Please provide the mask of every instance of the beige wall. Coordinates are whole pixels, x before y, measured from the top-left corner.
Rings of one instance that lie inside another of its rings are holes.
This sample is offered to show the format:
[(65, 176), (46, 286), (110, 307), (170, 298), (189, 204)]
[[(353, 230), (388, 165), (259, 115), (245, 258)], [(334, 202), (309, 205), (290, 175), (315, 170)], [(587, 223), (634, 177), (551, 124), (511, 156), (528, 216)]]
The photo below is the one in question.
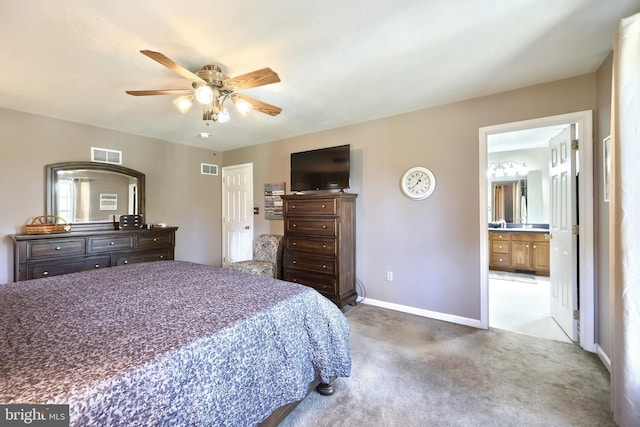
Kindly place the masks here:
[[(596, 108), (596, 78), (594, 73), (573, 78), (429, 109), (242, 149), (224, 152), (224, 165), (253, 162), (255, 205), (264, 208), (262, 197), (264, 183), (286, 180), (289, 189), (289, 156), (291, 152), (350, 143), (352, 154), (351, 192), (359, 194), (357, 201), (357, 277), (365, 287), (368, 298), (470, 319), (480, 319), (480, 294), (479, 165), (479, 140), (478, 131), (480, 127)], [(425, 201), (411, 201), (402, 196), (398, 181), (405, 170), (416, 165), (426, 166), (435, 174), (437, 185), (434, 193)], [(254, 234), (282, 231), (282, 221), (265, 221), (257, 219)], [(386, 282), (386, 271), (394, 272), (394, 282)]]
[[(0, 213), (0, 230), (5, 236), (19, 231), (29, 218), (44, 213), (44, 165), (68, 160), (88, 160), (90, 146), (123, 150), (125, 166), (142, 171), (147, 177), (147, 209), (149, 222), (163, 222), (178, 226), (176, 258), (216, 265), (221, 263), (220, 177), (199, 175), (200, 162), (228, 165), (253, 162), (255, 206), (262, 208), (255, 218), (255, 235), (266, 232), (283, 233), (282, 220), (264, 220), (264, 183), (285, 181), (289, 189), (289, 156), (291, 152), (349, 143), (352, 148), (352, 167), (351, 192), (357, 193), (357, 275), (369, 298), (471, 319), (480, 319), (480, 262), (478, 132), (480, 127), (596, 108), (596, 77), (594, 73), (564, 80), (284, 140), (226, 152), (215, 157), (207, 150), (4, 110), (0, 110), (1, 135), (0, 156), (4, 206)], [(410, 201), (400, 194), (399, 179), (405, 170), (418, 164), (430, 168), (438, 181), (435, 192), (425, 201)], [(12, 250), (9, 238), (5, 238), (0, 246), (0, 283), (12, 279)], [(386, 282), (386, 271), (394, 272), (394, 282)]]
[(13, 249), (9, 234), (22, 232), (24, 224), (34, 217), (45, 213), (45, 165), (65, 161), (89, 161), (91, 146), (123, 151), (123, 166), (146, 173), (146, 196), (147, 222), (162, 222), (179, 227), (176, 237), (176, 259), (220, 265), (221, 252), (220, 233), (221, 212), (220, 205), (221, 194), (220, 176), (200, 175), (200, 162), (221, 164), (221, 155), (215, 156), (208, 150), (52, 119), (0, 109), (0, 178), (1, 186), (0, 234), (4, 236), (0, 243), (0, 283), (5, 283), (13, 280)]

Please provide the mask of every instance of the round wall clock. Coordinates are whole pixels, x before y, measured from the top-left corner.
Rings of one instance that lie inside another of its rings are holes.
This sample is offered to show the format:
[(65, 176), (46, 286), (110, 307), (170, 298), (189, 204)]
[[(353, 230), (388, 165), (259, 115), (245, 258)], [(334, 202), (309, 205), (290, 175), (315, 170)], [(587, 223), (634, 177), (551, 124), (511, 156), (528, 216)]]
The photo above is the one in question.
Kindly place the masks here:
[(427, 198), (434, 191), (436, 182), (433, 173), (429, 170), (423, 167), (414, 167), (407, 170), (403, 175), (401, 179), (401, 189), (406, 196), (414, 200), (421, 200)]

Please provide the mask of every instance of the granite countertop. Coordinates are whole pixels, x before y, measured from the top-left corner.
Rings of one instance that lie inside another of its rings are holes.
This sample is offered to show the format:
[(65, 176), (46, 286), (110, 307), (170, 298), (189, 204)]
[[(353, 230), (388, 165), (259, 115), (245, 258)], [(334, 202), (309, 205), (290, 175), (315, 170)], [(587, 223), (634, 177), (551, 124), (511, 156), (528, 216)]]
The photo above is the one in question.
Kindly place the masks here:
[(502, 228), (498, 228), (488, 227), (489, 231), (515, 232), (520, 232), (541, 233), (548, 233), (550, 229), (542, 228), (531, 228), (517, 227), (519, 228), (512, 227)]

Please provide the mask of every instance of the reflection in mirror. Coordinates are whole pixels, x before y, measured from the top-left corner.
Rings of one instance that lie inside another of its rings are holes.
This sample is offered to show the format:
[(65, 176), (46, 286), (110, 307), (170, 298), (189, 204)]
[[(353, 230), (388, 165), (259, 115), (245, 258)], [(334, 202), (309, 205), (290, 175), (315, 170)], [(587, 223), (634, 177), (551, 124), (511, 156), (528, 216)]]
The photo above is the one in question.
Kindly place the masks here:
[(492, 221), (504, 221), (507, 223), (518, 223), (527, 224), (527, 183), (526, 179), (520, 179), (517, 180), (492, 182)]
[(112, 223), (114, 216), (133, 214), (144, 214), (144, 174), (131, 169), (116, 165), (87, 162), (67, 162), (47, 166), (47, 203), (46, 210), (48, 214), (58, 216), (70, 223), (79, 224)]

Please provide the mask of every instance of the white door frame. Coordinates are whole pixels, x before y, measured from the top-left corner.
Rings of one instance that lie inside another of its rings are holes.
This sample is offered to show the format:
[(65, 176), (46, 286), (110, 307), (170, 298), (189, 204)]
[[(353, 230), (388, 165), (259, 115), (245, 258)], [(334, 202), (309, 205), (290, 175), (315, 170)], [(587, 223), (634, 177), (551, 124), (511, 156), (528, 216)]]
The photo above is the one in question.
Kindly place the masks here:
[(594, 243), (593, 154), (593, 112), (588, 110), (578, 112), (483, 127), (479, 129), (479, 177), (480, 249), (481, 327), (487, 329), (489, 325), (488, 288), (489, 257), (488, 250), (488, 227), (487, 148), (489, 135), (546, 126), (551, 126), (578, 123), (579, 155), (579, 168), (580, 174), (578, 198), (580, 229), (578, 250), (580, 286), (579, 306), (580, 310), (580, 330), (579, 343), (584, 350), (596, 352), (595, 339), (595, 256)]

